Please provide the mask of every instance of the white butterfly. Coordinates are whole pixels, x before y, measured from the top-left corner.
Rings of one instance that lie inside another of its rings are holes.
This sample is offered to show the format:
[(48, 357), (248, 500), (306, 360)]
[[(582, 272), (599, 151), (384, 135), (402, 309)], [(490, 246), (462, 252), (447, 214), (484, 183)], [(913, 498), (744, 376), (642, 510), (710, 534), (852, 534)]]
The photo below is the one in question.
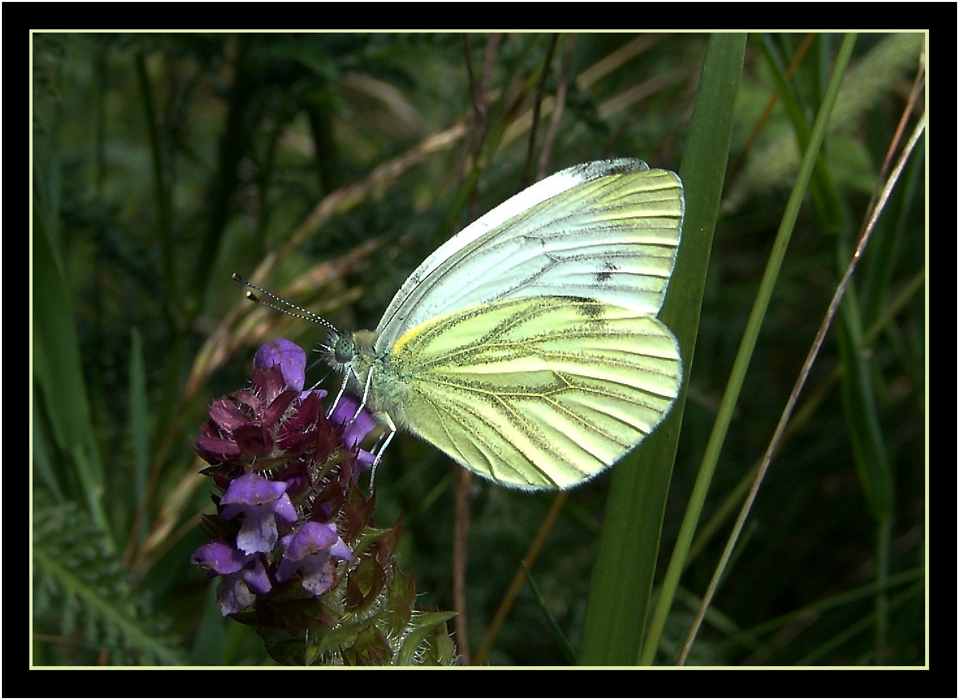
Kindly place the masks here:
[(396, 294), (375, 331), (332, 332), (324, 352), (326, 361), (344, 376), (344, 387), (356, 393), (389, 431), (383, 450), (398, 428), (420, 436), (472, 471), (499, 484), (526, 489), (565, 489), (581, 483), (611, 466), (649, 434), (669, 411), (681, 387), (681, 360), (677, 339), (657, 317), (677, 256), (684, 211), (683, 185), (676, 173), (652, 169), (636, 158), (589, 162), (554, 174), (506, 201), (443, 244), (414, 271)]

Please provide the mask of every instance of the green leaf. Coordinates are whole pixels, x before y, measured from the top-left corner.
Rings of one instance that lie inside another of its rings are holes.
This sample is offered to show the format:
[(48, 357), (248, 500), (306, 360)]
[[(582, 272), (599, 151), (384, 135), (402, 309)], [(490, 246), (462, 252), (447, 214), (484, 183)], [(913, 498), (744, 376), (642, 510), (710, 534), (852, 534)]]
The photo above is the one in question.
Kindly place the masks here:
[(709, 43), (681, 175), (685, 187), (687, 208), (678, 260), (660, 318), (676, 333), (680, 345), (686, 378), (679, 399), (660, 427), (615, 469), (590, 591), (582, 643), (577, 661), (580, 665), (635, 665), (642, 645), (657, 559), (664, 511), (685, 403), (706, 274), (731, 137), (733, 105), (743, 64), (745, 34), (716, 34)]

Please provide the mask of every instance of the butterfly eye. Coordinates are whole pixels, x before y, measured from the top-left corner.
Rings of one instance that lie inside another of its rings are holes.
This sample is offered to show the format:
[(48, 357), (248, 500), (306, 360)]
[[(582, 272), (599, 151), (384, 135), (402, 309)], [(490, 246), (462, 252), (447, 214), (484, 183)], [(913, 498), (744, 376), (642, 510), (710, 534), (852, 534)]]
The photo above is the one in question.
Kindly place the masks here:
[(347, 336), (340, 336), (335, 341), (333, 348), (333, 358), (339, 364), (344, 365), (349, 363), (355, 358), (355, 352), (353, 340)]

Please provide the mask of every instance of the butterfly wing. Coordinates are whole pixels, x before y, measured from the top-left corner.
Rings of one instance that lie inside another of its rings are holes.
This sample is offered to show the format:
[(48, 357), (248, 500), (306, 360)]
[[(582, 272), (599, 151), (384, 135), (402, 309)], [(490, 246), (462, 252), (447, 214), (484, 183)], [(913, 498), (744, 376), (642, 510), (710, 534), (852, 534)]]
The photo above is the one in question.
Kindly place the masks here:
[(673, 172), (651, 169), (638, 158), (591, 162), (561, 171), (530, 187), (489, 212), (441, 246), (416, 269), (394, 297), (378, 327), (377, 350), (388, 351), (401, 336), (434, 317), (465, 308), (499, 300), (548, 295), (558, 295), (589, 298), (652, 315), (659, 311), (675, 261), (684, 211), (682, 184)]
[(672, 405), (680, 386), (681, 362), (676, 338), (657, 318), (637, 311), (589, 299), (550, 296), (509, 299), (479, 305), (432, 319), (399, 339), (381, 371), (374, 374), (374, 386), (385, 381), (391, 390), (375, 393), (388, 399), (382, 407), (401, 426), (432, 443), (468, 469), (501, 484), (528, 489), (568, 488), (592, 477), (613, 464), (657, 426)]

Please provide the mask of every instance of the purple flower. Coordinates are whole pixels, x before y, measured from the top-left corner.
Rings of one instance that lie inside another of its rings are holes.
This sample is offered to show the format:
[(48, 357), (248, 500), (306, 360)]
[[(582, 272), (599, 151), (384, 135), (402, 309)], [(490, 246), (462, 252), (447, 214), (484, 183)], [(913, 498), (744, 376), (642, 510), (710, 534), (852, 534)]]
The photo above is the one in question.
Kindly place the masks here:
[(298, 572), (303, 576), (302, 584), (304, 589), (317, 596), (329, 590), (336, 582), (336, 571), (332, 556), (352, 562), (352, 553), (337, 534), (335, 526), (331, 523), (326, 524), (307, 522), (294, 534), (284, 537), (282, 541), (285, 548), (285, 552), (277, 570), (277, 581), (286, 581)]
[(204, 517), (204, 526), (216, 541), (197, 550), (192, 560), (225, 578), (218, 588), (218, 599), (225, 615), (254, 606), (258, 597), (278, 593), (269, 582), (285, 582), (301, 574), (303, 588), (318, 597), (337, 582), (336, 560), (352, 560), (352, 553), (338, 533), (336, 523), (356, 522), (341, 511), (348, 502), (347, 493), (356, 485), (359, 474), (371, 467), (374, 456), (359, 446), (376, 423), (356, 397), (343, 395), (328, 419), (322, 404), (326, 391), (305, 390), (306, 352), (290, 341), (280, 339), (260, 347), (255, 354), (250, 387), (211, 402), (209, 416), (193, 446), (196, 452), (211, 465), (202, 472), (212, 477), (222, 496), (214, 498), (219, 514)]
[[(327, 395), (324, 390), (304, 391), (306, 354), (300, 347), (282, 338), (261, 347), (256, 353), (250, 390), (239, 391), (214, 401), (209, 410), (210, 420), (203, 425), (194, 445), (195, 451), (207, 462), (216, 466), (226, 465), (221, 476), (235, 477), (240, 467), (245, 471), (287, 470), (296, 465), (305, 470), (327, 458), (340, 444), (355, 455), (361, 467), (370, 468), (374, 456), (357, 447), (376, 424), (365, 407), (358, 412), (359, 400), (349, 395), (343, 395), (328, 420), (323, 414), (321, 400)], [(220, 479), (217, 484), (225, 491), (227, 480)], [(341, 433), (333, 434), (338, 427)]]
[(217, 599), (223, 616), (238, 612), (250, 606), (255, 601), (255, 596), (269, 593), (272, 587), (261, 558), (254, 554), (245, 554), (234, 547), (223, 542), (213, 542), (199, 547), (191, 558), (191, 562), (209, 570), (211, 576), (218, 574), (225, 576), (217, 588)]
[(300, 392), (303, 388), (305, 382), (306, 354), (302, 349), (294, 343), (285, 339), (278, 339), (270, 343), (262, 345), (257, 351), (254, 357), (254, 369), (264, 370), (279, 367), (285, 387)]
[(289, 486), (284, 481), (272, 481), (252, 473), (242, 476), (232, 481), (220, 502), (222, 508), (220, 514), (225, 520), (231, 520), (240, 514), (244, 516), (240, 531), (236, 539), (239, 548), (249, 554), (257, 552), (270, 552), (278, 540), (278, 522), (284, 526), (296, 522), (297, 513), (289, 497), (285, 492)]

